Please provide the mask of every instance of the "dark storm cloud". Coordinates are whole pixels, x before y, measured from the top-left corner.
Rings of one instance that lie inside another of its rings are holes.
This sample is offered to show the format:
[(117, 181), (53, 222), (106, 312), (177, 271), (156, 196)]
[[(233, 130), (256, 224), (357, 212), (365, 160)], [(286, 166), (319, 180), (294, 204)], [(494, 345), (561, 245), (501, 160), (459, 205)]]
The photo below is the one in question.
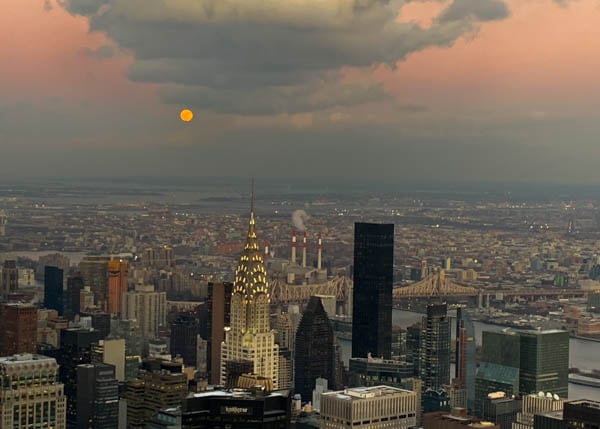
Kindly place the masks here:
[(432, 46), (450, 46), (461, 36), (474, 30), (480, 22), (508, 17), (508, 7), (500, 0), (455, 0), (429, 28), (422, 28), (414, 23), (398, 22), (397, 17), (403, 5), (412, 0), (284, 0), (272, 2), (239, 0), (220, 1), (214, 0), (64, 0), (63, 4), (71, 13), (89, 16), (92, 30), (105, 32), (122, 48), (131, 51), (136, 59), (129, 72), (130, 80), (162, 84), (160, 94), (164, 102), (187, 105), (222, 113), (251, 114), (270, 114), (303, 112), (387, 99), (385, 91), (374, 82), (344, 83), (338, 71), (343, 67), (367, 69), (383, 64), (393, 67), (410, 53)]
[(440, 18), (440, 22), (456, 21), (460, 21), (471, 17), (483, 22), (488, 21), (499, 20), (507, 18), (510, 14), (508, 7), (502, 0), (490, 0), (486, 1), (478, 0), (455, 0), (442, 14)]

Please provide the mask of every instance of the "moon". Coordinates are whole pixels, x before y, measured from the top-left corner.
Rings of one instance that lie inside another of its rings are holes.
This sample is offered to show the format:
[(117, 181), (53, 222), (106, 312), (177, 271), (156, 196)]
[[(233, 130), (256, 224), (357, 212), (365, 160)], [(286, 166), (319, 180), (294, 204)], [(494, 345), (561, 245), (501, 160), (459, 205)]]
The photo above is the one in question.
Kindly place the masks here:
[(180, 113), (180, 119), (184, 122), (189, 122), (193, 120), (194, 116), (193, 112), (191, 110), (187, 109), (183, 109)]

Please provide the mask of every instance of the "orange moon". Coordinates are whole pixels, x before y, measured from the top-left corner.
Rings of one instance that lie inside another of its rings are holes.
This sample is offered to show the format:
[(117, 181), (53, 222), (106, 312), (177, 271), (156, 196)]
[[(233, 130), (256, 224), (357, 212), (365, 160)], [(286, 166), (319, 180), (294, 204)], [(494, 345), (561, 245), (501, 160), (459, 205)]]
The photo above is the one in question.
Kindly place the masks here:
[(190, 122), (194, 117), (194, 115), (192, 111), (188, 109), (183, 109), (180, 113), (180, 119), (185, 122)]

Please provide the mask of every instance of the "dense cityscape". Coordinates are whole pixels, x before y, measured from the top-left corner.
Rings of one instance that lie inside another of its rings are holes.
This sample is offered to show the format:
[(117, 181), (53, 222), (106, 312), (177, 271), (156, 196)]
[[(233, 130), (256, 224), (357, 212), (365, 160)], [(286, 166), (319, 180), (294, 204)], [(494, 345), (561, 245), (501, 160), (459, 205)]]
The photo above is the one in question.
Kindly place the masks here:
[(382, 191), (295, 183), (284, 186), (258, 182), (255, 192), (238, 180), (154, 185), (135, 182), (64, 182), (6, 184), (0, 188), (0, 313), (4, 322), (0, 337), (0, 428), (108, 429), (275, 428), (491, 428), (512, 429), (597, 428), (600, 421), (600, 232), (599, 200), (571, 188), (558, 196), (535, 190), (519, 193), (508, 185), (491, 191), (448, 189), (402, 189)]

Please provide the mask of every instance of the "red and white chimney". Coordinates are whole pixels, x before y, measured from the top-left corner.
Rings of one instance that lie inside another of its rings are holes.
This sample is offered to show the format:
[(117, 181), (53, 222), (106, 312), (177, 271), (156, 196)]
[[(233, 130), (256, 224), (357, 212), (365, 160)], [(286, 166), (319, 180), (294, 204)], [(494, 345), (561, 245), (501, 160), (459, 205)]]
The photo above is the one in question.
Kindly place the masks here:
[(321, 233), (318, 234), (317, 251), (317, 269), (320, 270), (322, 269), (322, 238)]
[(291, 262), (292, 264), (296, 264), (296, 243), (297, 239), (296, 235), (296, 231), (293, 231), (292, 234), (292, 241), (291, 258)]
[(306, 231), (304, 231), (303, 238), (303, 244), (302, 263), (302, 267), (306, 267), (307, 251), (307, 235)]

